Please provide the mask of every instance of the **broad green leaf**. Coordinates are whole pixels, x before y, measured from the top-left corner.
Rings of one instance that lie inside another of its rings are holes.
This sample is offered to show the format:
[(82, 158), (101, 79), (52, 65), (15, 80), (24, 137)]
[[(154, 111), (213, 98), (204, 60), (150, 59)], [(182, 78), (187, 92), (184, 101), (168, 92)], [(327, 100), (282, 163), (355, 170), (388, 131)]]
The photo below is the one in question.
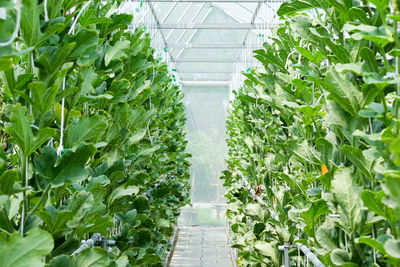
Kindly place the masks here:
[(32, 117), (28, 116), (26, 107), (22, 106), (18, 103), (13, 108), (11, 112), (10, 119), (11, 123), (9, 125), (6, 129), (7, 133), (11, 135), (10, 141), (18, 145), (21, 150), (25, 156), (29, 156), (34, 152), (42, 145), (51, 137), (55, 135), (55, 130), (51, 128), (45, 128), (39, 129), (35, 136), (31, 128)]
[(139, 151), (138, 156), (150, 156), (162, 147), (158, 145), (154, 145), (156, 146), (153, 146), (149, 148), (145, 148)]
[(386, 241), (384, 245), (384, 249), (386, 250), (387, 254), (394, 258), (400, 259), (400, 240), (399, 240), (390, 239)]
[(276, 250), (272, 244), (268, 242), (256, 240), (254, 244), (254, 248), (261, 252), (264, 256), (270, 257), (274, 262), (277, 262), (277, 255)]
[(308, 0), (293, 0), (282, 3), (282, 4), (276, 13), (280, 16), (289, 15), (287, 16), (294, 15), (299, 12), (311, 9), (324, 7), (323, 2), (324, 1)]
[(393, 209), (397, 210), (398, 215), (400, 218), (400, 173), (398, 172), (387, 172), (385, 175), (383, 188), (385, 192), (388, 195), (383, 200), (384, 203), (389, 207)]
[(92, 30), (82, 29), (77, 34), (68, 36), (64, 39), (65, 44), (66, 43), (76, 43), (75, 49), (72, 52), (68, 57), (72, 59), (80, 57), (88, 58), (92, 57), (90, 51), (95, 49), (97, 44), (98, 44), (98, 35), (96, 31)]
[(335, 66), (335, 70), (341, 73), (342, 73), (346, 71), (351, 71), (359, 75), (362, 75), (366, 70), (366, 68), (363, 63), (359, 62), (355, 63), (339, 64), (337, 64)]
[[(108, 234), (108, 229), (112, 229), (114, 225), (113, 220), (113, 218), (107, 215), (102, 216), (98, 213), (94, 213), (93, 215), (85, 217), (84, 224), (80, 226), (76, 233), (78, 237), (81, 237), (85, 235), (83, 234), (94, 233), (99, 233), (103, 235), (103, 236), (107, 236)], [(96, 208), (95, 206), (92, 208)]]
[(369, 0), (367, 1), (373, 4), (379, 9), (383, 11), (384, 10), (388, 7), (389, 1), (390, 0)]
[(22, 0), (21, 17), (21, 36), (23, 40), (24, 40), (28, 47), (30, 46), (34, 46), (43, 35), (40, 29), (40, 12), (38, 2), (37, 0)]
[(57, 94), (58, 90), (59, 89), (53, 86), (46, 88), (45, 87), (44, 83), (38, 82), (33, 82), (28, 85), (28, 86), (32, 94), (31, 104), (32, 104), (34, 108), (40, 112), (43, 116), (54, 104), (54, 100)]
[(81, 192), (74, 194), (68, 204), (68, 205), (67, 209), (73, 213), (73, 218), (67, 222), (67, 226), (70, 228), (75, 228), (79, 226), (82, 220), (92, 208), (94, 200), (93, 196), (90, 192), (82, 191)]
[(144, 129), (137, 131), (134, 135), (129, 138), (129, 144), (131, 145), (139, 143), (145, 136), (147, 131), (147, 129)]
[(333, 160), (333, 146), (331, 142), (324, 138), (318, 138), (316, 141), (316, 146), (317, 150), (321, 153), (321, 162), (327, 166), (331, 166), (330, 165)]
[(305, 160), (313, 164), (321, 164), (321, 159), (320, 161), (321, 156), (319, 152), (305, 140), (302, 143), (294, 145), (292, 145), (290, 149), (301, 159)]
[(53, 249), (54, 243), (51, 235), (45, 231), (37, 228), (28, 232), (27, 236), (23, 237), (18, 233), (14, 233), (8, 236), (2, 232), (0, 235), (0, 266), (5, 267), (27, 266), (38, 267), (45, 266), (44, 257), (48, 255)]
[(139, 188), (135, 186), (130, 186), (126, 187), (122, 185), (122, 186), (119, 187), (115, 189), (114, 190), (110, 195), (108, 198), (108, 203), (111, 204), (116, 200), (123, 197), (128, 196), (136, 195), (139, 191)]
[(108, 24), (113, 23), (113, 20), (110, 19), (105, 17), (94, 17), (90, 18), (84, 21), (85, 22), (81, 24), (83, 25), (98, 24)]
[(298, 47), (300, 46), (296, 47), (296, 51), (297, 49), (301, 55), (302, 55), (315, 64), (319, 64), (320, 62), (326, 58), (326, 57), (322, 52), (318, 51), (313, 52), (302, 47)]
[(319, 199), (319, 200), (312, 202), (310, 207), (305, 211), (301, 213), (301, 216), (304, 220), (306, 224), (305, 230), (304, 231), (312, 236), (314, 235), (314, 226), (320, 216), (324, 215), (328, 213), (329, 213), (329, 209), (324, 199)]
[(120, 40), (113, 46), (109, 46), (106, 51), (105, 56), (105, 65), (108, 66), (111, 60), (112, 61), (114, 59), (118, 59), (127, 56), (124, 50), (125, 50), (130, 47), (130, 42), (127, 40)]
[(379, 46), (383, 47), (389, 43), (394, 41), (392, 37), (387, 35), (385, 30), (383, 26), (379, 27), (379, 28), (374, 26), (361, 24), (359, 25), (346, 24), (343, 28), (344, 30), (349, 32), (353, 32), (352, 37), (356, 40), (366, 39), (374, 43)]
[(47, 181), (55, 186), (59, 186), (63, 184), (68, 181), (77, 181), (81, 180), (86, 177), (88, 173), (86, 169), (86, 163), (90, 157), (94, 155), (96, 151), (95, 145), (91, 144), (80, 144), (75, 151), (68, 149), (62, 156), (58, 161), (57, 158), (57, 154), (55, 149), (51, 147), (45, 147), (41, 156), (34, 159), (34, 167), (37, 172), (44, 177)]
[(20, 178), (20, 173), (15, 170), (11, 169), (13, 170), (8, 170), (3, 173), (0, 177), (0, 195), (12, 195), (22, 190), (18, 190), (19, 180), (20, 182), (21, 176)]
[(371, 238), (372, 237), (361, 237), (357, 239), (356, 242), (360, 243), (365, 244), (375, 249), (380, 253), (383, 255), (384, 255), (388, 254), (386, 252), (383, 244), (376, 240)]
[(325, 225), (321, 225), (317, 230), (316, 234), (316, 238), (318, 242), (321, 246), (329, 251), (331, 251), (337, 248), (338, 248), (337, 241), (334, 236), (334, 232), (333, 234), (334, 229)]
[(71, 263), (71, 259), (67, 256), (65, 255), (61, 255), (52, 259), (49, 264), (49, 267), (71, 267), (72, 261)]
[(157, 226), (161, 228), (166, 228), (170, 227), (170, 221), (166, 219), (162, 218), (161, 217), (158, 221), (157, 219)]
[(328, 74), (323, 85), (324, 89), (330, 93), (329, 98), (333, 100), (343, 107), (349, 113), (354, 116), (357, 116), (359, 110), (363, 107), (364, 101), (362, 92), (359, 91), (349, 79), (348, 75), (338, 73), (335, 69), (331, 68), (328, 70)]
[(372, 179), (372, 175), (370, 171), (370, 165), (365, 158), (362, 152), (362, 150), (356, 147), (351, 146), (347, 145), (343, 145), (342, 147), (342, 151), (353, 164), (366, 176)]
[(110, 258), (106, 250), (105, 250), (101, 248), (90, 248), (84, 250), (78, 254), (74, 255), (72, 260), (74, 264), (74, 266), (101, 267), (108, 266), (110, 262)]
[(366, 24), (371, 24), (371, 22), (370, 20), (367, 16), (367, 14), (362, 8), (358, 7), (353, 7), (349, 9), (349, 13), (350, 17), (354, 20), (360, 20), (361, 23)]
[(339, 222), (343, 227), (345, 232), (349, 235), (357, 229), (357, 225), (359, 221), (362, 208), (362, 204), (360, 194), (362, 189), (356, 183), (352, 177), (351, 169), (342, 167), (337, 170), (334, 175), (332, 182), (332, 191), (334, 195), (338, 205), (338, 212), (341, 216), (341, 220)]
[(247, 214), (251, 216), (258, 216), (261, 221), (263, 221), (264, 220), (265, 212), (261, 206), (260, 204), (256, 203), (250, 203), (248, 204), (247, 204), (245, 209)]
[(95, 115), (90, 117), (81, 117), (71, 122), (68, 126), (65, 135), (65, 147), (72, 147), (75, 145), (77, 145), (83, 141), (91, 140), (95, 139), (106, 129), (107, 125), (107, 121), (105, 117), (99, 115)]
[(57, 210), (55, 207), (51, 206), (46, 206), (44, 210), (37, 212), (37, 215), (44, 221), (46, 229), (56, 238), (60, 234), (68, 229), (67, 225), (66, 227), (66, 222), (72, 219), (73, 215), (72, 211), (66, 210)]
[(94, 70), (90, 68), (84, 68), (86, 69), (82, 70), (81, 74), (83, 81), (81, 87), (80, 95), (83, 96), (85, 96), (93, 91), (94, 91), (93, 84), (97, 77), (98, 76)]
[(367, 72), (376, 72), (376, 74), (379, 70), (379, 65), (376, 59), (375, 53), (371, 49), (367, 47), (363, 47), (362, 49), (361, 47), (360, 54), (361, 58), (365, 61), (365, 65), (363, 67), (367, 69)]
[(382, 203), (382, 199), (384, 195), (382, 191), (378, 193), (373, 192), (369, 190), (365, 190), (361, 193), (361, 197), (363, 201), (365, 206), (371, 211), (375, 212), (376, 214), (386, 218), (386, 214), (384, 204)]
[(127, 256), (125, 255), (121, 255), (123, 256), (120, 256), (116, 262), (117, 266), (120, 267), (125, 267), (129, 265), (129, 260)]
[[(351, 258), (348, 252), (344, 251), (346, 250), (336, 248), (336, 249), (333, 250), (330, 256), (330, 258), (335, 265), (341, 266), (345, 264), (347, 264), (351, 262)], [(355, 264), (354, 264), (354, 266), (359, 266)]]
[(113, 98), (114, 101), (123, 102), (127, 100), (129, 94), (130, 86), (131, 86), (129, 81), (126, 79), (119, 79), (113, 81), (109, 89), (110, 92), (112, 92), (114, 97)]

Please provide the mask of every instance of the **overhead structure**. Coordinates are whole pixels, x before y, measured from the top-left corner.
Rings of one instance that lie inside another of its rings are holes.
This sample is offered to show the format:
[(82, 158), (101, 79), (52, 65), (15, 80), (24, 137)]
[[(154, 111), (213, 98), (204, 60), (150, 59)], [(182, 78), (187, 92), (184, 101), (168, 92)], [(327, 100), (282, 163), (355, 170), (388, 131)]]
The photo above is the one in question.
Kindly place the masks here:
[(157, 0), (138, 0), (134, 1), (126, 1), (122, 9), (129, 9), (134, 15), (135, 24), (145, 24), (153, 39), (153, 45), (160, 57), (167, 61), (177, 81), (184, 86), (215, 87), (230, 87), (231, 91), (236, 90), (243, 81), (241, 73), (258, 64), (253, 57), (253, 50), (262, 48), (263, 44), (267, 39), (272, 29), (279, 23), (276, 11), (284, 0)]

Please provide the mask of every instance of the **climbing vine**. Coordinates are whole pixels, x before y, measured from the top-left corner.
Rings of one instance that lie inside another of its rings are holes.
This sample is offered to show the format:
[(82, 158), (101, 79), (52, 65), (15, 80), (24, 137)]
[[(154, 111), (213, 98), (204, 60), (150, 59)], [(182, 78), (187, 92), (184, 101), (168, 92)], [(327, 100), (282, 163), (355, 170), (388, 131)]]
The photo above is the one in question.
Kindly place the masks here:
[[(173, 233), (180, 208), (188, 203), (189, 176), (184, 127), (185, 119), (182, 93), (169, 76), (166, 64), (153, 57), (154, 51), (150, 45), (150, 39), (142, 26), (128, 31), (133, 16), (119, 12), (121, 1), (87, 1), (75, 0), (53, 1), (24, 0), (16, 1), (0, 1), (0, 9), (5, 10), (6, 18), (0, 18), (0, 99), (0, 255), (0, 266), (135, 266), (161, 266), (170, 247), (168, 239)], [(94, 232), (116, 241), (116, 246), (108, 251), (101, 248), (91, 248), (70, 256), (80, 245), (81, 240), (88, 239)]]
[[(400, 224), (400, 193), (399, 70), (399, 47), (398, 23), (400, 19), (398, 1), (384, 1), (292, 0), (283, 4), (277, 12), (284, 22), (274, 30), (271, 40), (264, 44), (264, 49), (255, 51), (255, 56), (264, 66), (244, 74), (247, 78), (242, 87), (236, 94), (228, 120), (229, 167), (224, 173), (223, 178), (228, 189), (228, 216), (232, 224), (233, 246), (239, 249), (239, 263), (244, 266), (280, 266), (283, 260), (277, 246), (298, 242), (309, 246), (327, 266), (396, 266), (400, 264), (399, 236)], [(294, 246), (290, 251), (292, 267), (305, 259), (297, 258), (298, 250)], [(256, 191), (256, 195), (263, 203), (249, 196), (250, 189)], [(245, 180), (249, 182), (251, 189), (244, 187)]]

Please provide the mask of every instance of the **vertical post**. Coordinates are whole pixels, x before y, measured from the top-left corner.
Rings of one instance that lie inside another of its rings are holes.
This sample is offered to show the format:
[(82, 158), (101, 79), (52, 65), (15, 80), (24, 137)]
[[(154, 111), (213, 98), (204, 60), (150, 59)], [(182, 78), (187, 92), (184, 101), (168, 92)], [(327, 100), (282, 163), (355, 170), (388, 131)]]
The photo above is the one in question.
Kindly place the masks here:
[(284, 257), (285, 267), (290, 267), (290, 263), (289, 252), (290, 245), (287, 243), (285, 243), (284, 248)]
[(290, 267), (290, 263), (289, 252), (290, 247), (291, 247), (289, 243), (286, 243), (282, 246), (283, 245), (279, 246), (278, 245), (278, 250), (281, 251), (283, 251), (283, 266), (286, 267)]

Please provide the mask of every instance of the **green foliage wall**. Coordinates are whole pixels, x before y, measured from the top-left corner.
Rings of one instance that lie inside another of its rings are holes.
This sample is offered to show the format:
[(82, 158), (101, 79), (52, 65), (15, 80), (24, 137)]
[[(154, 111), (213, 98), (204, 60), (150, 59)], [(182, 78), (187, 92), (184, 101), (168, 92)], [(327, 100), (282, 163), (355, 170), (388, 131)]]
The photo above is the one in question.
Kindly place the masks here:
[[(172, 234), (180, 208), (188, 203), (189, 176), (184, 127), (186, 119), (182, 102), (183, 95), (178, 87), (173, 84), (165, 64), (153, 58), (154, 51), (150, 46), (150, 39), (142, 27), (127, 32), (133, 16), (117, 12), (121, 1), (73, 1), (69, 0), (44, 2), (36, 0), (22, 0), (20, 31), (17, 38), (11, 45), (0, 47), (0, 90), (1, 96), (0, 143), (0, 266), (128, 266), (161, 266), (170, 246), (167, 241)], [(80, 241), (89, 237), (94, 233), (99, 233), (117, 241), (117, 246), (111, 251), (95, 248), (87, 249), (73, 256), (68, 256), (80, 246)], [(18, 15), (13, 7), (14, 1), (0, 1), (0, 7), (6, 9), (7, 20), (0, 19), (1, 43), (10, 39)]]
[[(274, 32), (270, 43), (264, 43), (265, 49), (255, 51), (255, 56), (265, 67), (244, 74), (248, 77), (241, 90), (237, 93), (228, 120), (229, 168), (224, 173), (223, 178), (228, 189), (228, 215), (232, 224), (233, 246), (239, 249), (239, 263), (244, 266), (280, 266), (282, 259), (277, 247), (286, 243), (302, 242), (311, 248), (327, 266), (400, 266), (400, 187), (399, 52), (400, 46), (398, 28), (400, 17), (398, 1), (388, 1), (292, 0), (283, 4), (277, 13), (285, 20)], [(258, 192), (267, 206), (253, 201), (243, 184), (243, 176), (249, 181), (254, 190), (260, 185)], [(293, 267), (297, 264), (297, 248), (290, 250)]]

